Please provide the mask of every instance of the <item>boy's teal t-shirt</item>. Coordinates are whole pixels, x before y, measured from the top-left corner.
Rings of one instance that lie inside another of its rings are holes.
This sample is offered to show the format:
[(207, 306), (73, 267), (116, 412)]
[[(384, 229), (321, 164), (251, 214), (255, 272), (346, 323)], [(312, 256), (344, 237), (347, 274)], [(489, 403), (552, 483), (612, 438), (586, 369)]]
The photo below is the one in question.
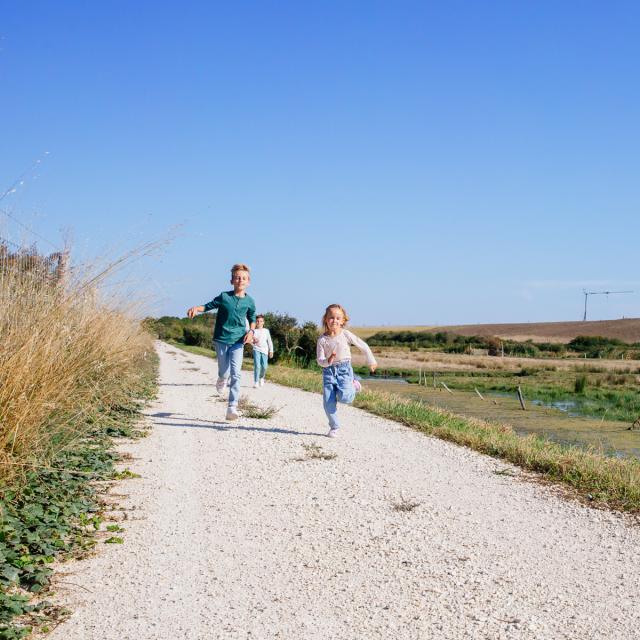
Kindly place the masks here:
[(252, 323), (256, 321), (256, 315), (255, 302), (252, 297), (246, 294), (242, 297), (235, 296), (233, 291), (223, 292), (211, 301), (204, 305), (205, 312), (213, 309), (217, 310), (217, 314), (213, 337), (214, 340), (227, 344), (234, 344), (242, 340), (247, 331), (246, 320)]

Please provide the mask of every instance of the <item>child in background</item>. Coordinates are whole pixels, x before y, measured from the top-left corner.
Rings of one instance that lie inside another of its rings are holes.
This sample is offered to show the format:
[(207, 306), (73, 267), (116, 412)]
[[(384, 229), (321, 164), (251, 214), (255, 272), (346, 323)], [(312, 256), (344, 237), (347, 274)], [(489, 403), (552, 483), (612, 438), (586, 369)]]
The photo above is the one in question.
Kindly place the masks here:
[(264, 386), (265, 382), (266, 371), (268, 366), (268, 358), (273, 358), (273, 344), (269, 329), (264, 327), (264, 315), (261, 314), (256, 316), (256, 328), (254, 332), (253, 347), (254, 371), (254, 388), (260, 386)]
[(323, 369), (323, 406), (329, 421), (329, 428), (328, 437), (337, 437), (339, 426), (337, 415), (337, 402), (348, 404), (353, 402), (356, 392), (361, 390), (360, 384), (354, 377), (351, 361), (350, 345), (354, 345), (364, 353), (371, 372), (375, 372), (377, 363), (370, 348), (363, 340), (344, 328), (349, 318), (344, 308), (338, 304), (331, 304), (326, 308), (322, 321), (324, 332), (317, 340), (317, 362)]
[(234, 290), (223, 292), (207, 304), (191, 307), (186, 313), (191, 320), (197, 313), (217, 309), (217, 314), (213, 337), (218, 363), (218, 378), (215, 388), (220, 395), (224, 389), (226, 377), (230, 374), (231, 382), (226, 419), (230, 421), (239, 418), (237, 407), (239, 398), (242, 361), (244, 344), (253, 340), (256, 319), (255, 302), (245, 291), (250, 282), (250, 270), (245, 264), (235, 264), (231, 270), (231, 282)]

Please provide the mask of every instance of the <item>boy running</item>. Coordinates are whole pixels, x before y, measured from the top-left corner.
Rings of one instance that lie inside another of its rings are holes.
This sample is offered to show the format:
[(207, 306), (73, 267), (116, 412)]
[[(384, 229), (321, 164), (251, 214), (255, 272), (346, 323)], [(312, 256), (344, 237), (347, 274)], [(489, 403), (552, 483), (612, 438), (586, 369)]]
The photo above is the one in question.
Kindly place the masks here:
[[(255, 301), (245, 292), (250, 282), (250, 270), (246, 264), (235, 264), (231, 269), (231, 282), (234, 290), (222, 293), (206, 304), (192, 307), (187, 311), (187, 315), (191, 320), (198, 312), (205, 312), (213, 309), (217, 310), (213, 339), (218, 361), (218, 377), (215, 388), (220, 395), (224, 391), (225, 378), (230, 374), (231, 382), (226, 418), (229, 421), (236, 420), (239, 416), (237, 408), (239, 398), (242, 361), (244, 344), (253, 340), (256, 323)], [(247, 331), (247, 320), (250, 326)]]

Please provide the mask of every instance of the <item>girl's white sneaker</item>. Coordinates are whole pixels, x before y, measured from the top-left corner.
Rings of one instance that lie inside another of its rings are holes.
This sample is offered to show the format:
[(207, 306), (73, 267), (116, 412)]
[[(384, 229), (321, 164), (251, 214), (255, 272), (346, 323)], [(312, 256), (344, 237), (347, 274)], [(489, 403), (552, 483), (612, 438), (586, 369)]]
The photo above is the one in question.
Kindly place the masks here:
[(254, 382), (253, 387), (254, 388), (259, 388), (257, 387), (261, 386), (259, 382)]
[(226, 420), (229, 421), (233, 421), (239, 418), (239, 415), (236, 408), (232, 407), (228, 407), (226, 414)]
[(265, 382), (265, 378), (261, 378), (259, 383), (261, 387), (264, 386)]
[(335, 438), (338, 437), (338, 429), (330, 429), (327, 435), (331, 438)]

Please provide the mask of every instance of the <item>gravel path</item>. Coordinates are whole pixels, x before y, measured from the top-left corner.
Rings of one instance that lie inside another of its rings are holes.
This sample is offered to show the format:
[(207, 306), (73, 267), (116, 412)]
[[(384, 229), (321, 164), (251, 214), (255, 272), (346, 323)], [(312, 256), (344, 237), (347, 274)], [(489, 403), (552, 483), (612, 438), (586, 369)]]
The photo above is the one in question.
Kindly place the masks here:
[[(274, 419), (223, 422), (225, 405), (217, 400), (213, 385), (216, 362), (160, 345), (161, 383), (159, 398), (147, 412), (154, 429), (148, 438), (124, 447), (137, 458), (127, 466), (143, 476), (117, 485), (127, 519), (124, 545), (101, 545), (96, 557), (61, 567), (57, 594), (75, 613), (49, 636), (52, 640), (133, 640), (233, 638), (328, 639), (535, 639), (640, 638), (640, 528), (626, 518), (562, 500), (553, 490), (518, 477), (518, 469), (349, 407), (339, 407), (344, 426), (340, 439), (328, 440), (320, 396), (270, 384), (254, 391), (248, 373), (244, 373), (243, 390), (256, 404), (282, 407)], [(309, 458), (313, 443), (337, 457), (326, 460)], [(412, 511), (397, 511), (394, 503), (419, 502)]]

